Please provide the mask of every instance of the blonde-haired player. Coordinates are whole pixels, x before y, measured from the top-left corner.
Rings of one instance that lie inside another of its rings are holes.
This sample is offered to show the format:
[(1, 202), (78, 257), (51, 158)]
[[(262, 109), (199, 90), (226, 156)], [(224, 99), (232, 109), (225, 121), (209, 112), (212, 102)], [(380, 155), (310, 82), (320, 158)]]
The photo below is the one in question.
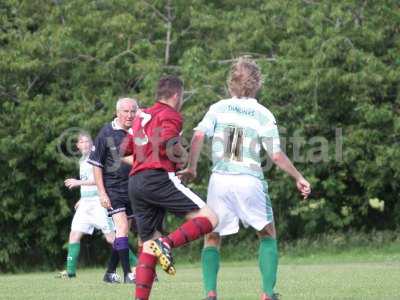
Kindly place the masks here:
[(207, 203), (218, 215), (219, 223), (213, 233), (208, 234), (205, 238), (205, 245), (202, 253), (203, 279), (207, 300), (216, 300), (217, 276), (219, 265), (219, 249), (222, 236), (238, 233), (240, 219), (243, 224), (252, 226), (260, 237), (259, 260), (259, 265), (262, 278), (263, 292), (261, 299), (268, 300), (277, 299), (274, 289), (276, 279), (278, 260), (278, 254), (273, 212), (261, 164), (260, 150), (263, 146), (275, 164), (294, 178), (297, 188), (306, 199), (310, 192), (310, 185), (281, 150), (278, 129), (274, 116), (268, 109), (259, 103), (255, 97), (262, 85), (262, 78), (260, 70), (255, 62), (246, 58), (241, 58), (232, 65), (228, 81), (228, 85), (231, 98), (220, 101), (211, 106), (209, 110), (196, 128), (192, 141), (188, 168), (179, 173), (183, 179), (189, 179), (196, 176), (197, 163), (203, 142), (206, 136), (212, 139), (212, 151), (213, 167), (208, 189)]

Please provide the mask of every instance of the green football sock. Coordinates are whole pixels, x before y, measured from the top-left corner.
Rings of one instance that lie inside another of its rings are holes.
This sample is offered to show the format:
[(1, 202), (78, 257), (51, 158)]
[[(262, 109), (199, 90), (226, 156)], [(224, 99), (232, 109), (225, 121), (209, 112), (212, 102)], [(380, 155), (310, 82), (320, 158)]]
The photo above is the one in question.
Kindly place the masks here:
[(263, 284), (263, 290), (267, 295), (271, 296), (273, 295), (274, 287), (276, 282), (278, 262), (278, 258), (277, 241), (273, 238), (267, 237), (260, 240), (259, 255), (259, 267), (261, 272)]
[(215, 246), (210, 246), (203, 249), (201, 257), (202, 264), (203, 282), (206, 295), (211, 291), (216, 291), (217, 285), (217, 276), (219, 269), (220, 257), (219, 250)]
[(131, 250), (130, 248), (129, 250), (129, 263), (130, 267), (135, 267), (137, 264), (137, 258)]
[(75, 275), (76, 273), (77, 261), (79, 256), (80, 248), (80, 243), (69, 243), (68, 247), (67, 264), (67, 273), (70, 275)]

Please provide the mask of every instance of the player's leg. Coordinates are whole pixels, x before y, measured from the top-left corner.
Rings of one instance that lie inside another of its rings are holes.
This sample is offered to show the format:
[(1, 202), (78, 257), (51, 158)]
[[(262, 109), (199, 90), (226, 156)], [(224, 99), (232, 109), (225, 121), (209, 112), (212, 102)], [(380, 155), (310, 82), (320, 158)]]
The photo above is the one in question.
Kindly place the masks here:
[(153, 197), (149, 197), (150, 192), (142, 188), (149, 185), (153, 188), (157, 188), (157, 185), (149, 181), (146, 175), (147, 171), (145, 171), (129, 178), (129, 196), (135, 217), (137, 231), (139, 236), (139, 239), (142, 243), (143, 247), (138, 259), (138, 263), (136, 269), (136, 282), (135, 299), (142, 300), (149, 299), (152, 287), (156, 274), (155, 270), (158, 259), (154, 254), (150, 247), (151, 240), (158, 238), (162, 235), (158, 231), (162, 226), (165, 215), (165, 210), (153, 205), (152, 200)]
[(277, 277), (278, 259), (278, 252), (276, 236), (276, 232), (275, 228), (274, 223), (269, 223), (266, 227), (257, 233), (260, 239), (259, 254), (259, 267), (262, 277), (262, 281), (263, 291), (262, 300), (271, 300), (276, 298), (276, 295), (274, 293), (274, 289), (276, 282)]
[[(163, 238), (164, 242), (168, 244), (172, 248), (176, 248), (181, 246), (187, 243), (198, 239), (206, 234), (211, 232), (215, 227), (217, 225), (218, 219), (215, 213), (203, 202), (201, 209), (199, 206), (195, 207), (195, 206), (199, 204), (193, 204), (187, 203), (193, 207), (192, 207), (190, 212), (186, 214), (187, 221), (167, 236)], [(182, 200), (186, 197), (186, 195), (182, 194), (183, 195)]]
[(137, 225), (139, 237), (142, 242), (143, 247), (139, 257), (136, 269), (136, 280), (135, 299), (140, 300), (145, 300), (149, 299), (152, 287), (156, 277), (156, 267), (158, 260), (151, 248), (151, 241), (160, 237), (162, 235), (157, 230), (164, 219), (165, 211), (160, 209), (149, 206), (147, 206), (144, 202), (143, 205), (137, 205), (137, 210), (135, 210), (135, 214), (137, 217)]
[(129, 226), (128, 217), (132, 217), (132, 212), (129, 199), (127, 193), (115, 190), (108, 190), (108, 195), (111, 201), (112, 210), (109, 211), (109, 215), (111, 215), (113, 219), (116, 231), (116, 238), (114, 242), (114, 249), (118, 251), (119, 257), (124, 274), (124, 283), (134, 283), (134, 275), (131, 271), (129, 259), (129, 254), (130, 250), (129, 247), (128, 238)]
[(111, 254), (109, 259), (107, 265), (106, 273), (104, 274), (103, 281), (109, 283), (120, 283), (121, 281), (120, 277), (119, 276), (116, 271), (119, 261), (119, 254), (117, 250), (112, 247), (111, 248)]
[(221, 174), (212, 174), (209, 182), (207, 196), (207, 203), (212, 210), (216, 212), (219, 220), (219, 223), (212, 233), (206, 235), (205, 240), (204, 247), (202, 251), (202, 268), (204, 289), (207, 300), (213, 300), (217, 299), (217, 278), (219, 269), (220, 255), (220, 250), (222, 235), (227, 235), (237, 233), (239, 230), (239, 219), (236, 215), (234, 207), (232, 205), (230, 190), (231, 181)]
[(107, 222), (110, 229), (110, 231), (105, 232), (103, 231), (105, 237), (107, 242), (111, 245), (111, 252), (110, 257), (107, 264), (107, 269), (105, 274), (103, 278), (103, 281), (109, 283), (120, 283), (121, 280), (116, 271), (119, 261), (119, 255), (118, 251), (114, 248), (115, 236), (115, 227), (112, 218), (107, 216)]
[(181, 226), (167, 236), (161, 238), (152, 242), (152, 249), (158, 258), (163, 270), (172, 275), (176, 274), (173, 265), (171, 249), (181, 246), (197, 239), (212, 231), (218, 223), (217, 215), (208, 207), (202, 199), (182, 184), (180, 180), (173, 173), (159, 172), (157, 175), (155, 169), (150, 180), (157, 180), (158, 184), (162, 187), (153, 192), (153, 195), (158, 198), (158, 205), (166, 210), (178, 215), (185, 215), (188, 219)]
[(116, 269), (119, 262), (119, 254), (117, 250), (113, 247), (115, 239), (115, 231), (112, 231), (104, 234), (107, 242), (111, 245), (111, 254), (109, 260), (107, 264), (107, 269), (105, 274), (103, 278), (103, 281), (109, 283), (119, 283), (122, 281), (116, 272)]
[(220, 252), (221, 238), (218, 233), (213, 232), (206, 235), (204, 241), (204, 247), (202, 251), (201, 258), (202, 267), (203, 283), (204, 288), (206, 295), (206, 300), (215, 300), (217, 296), (217, 277), (219, 269), (220, 263)]
[(78, 231), (71, 230), (69, 237), (68, 251), (67, 258), (66, 269), (68, 277), (75, 277), (76, 275), (76, 271), (78, 259), (80, 251), (80, 241), (83, 235), (83, 233)]
[(115, 240), (115, 232), (111, 232), (107, 233), (104, 233), (104, 236), (108, 244), (113, 245), (113, 244)]
[(129, 283), (133, 282), (134, 279), (130, 269), (129, 258), (129, 254), (128, 231), (129, 225), (127, 216), (125, 211), (120, 211), (112, 215), (116, 229), (116, 237), (114, 243), (113, 248), (118, 252), (120, 261), (123, 269), (124, 275), (124, 282)]
[(257, 232), (260, 238), (259, 255), (259, 268), (261, 273), (263, 290), (263, 299), (274, 299), (274, 288), (277, 276), (278, 256), (276, 236), (272, 206), (268, 194), (266, 182), (260, 180), (255, 177), (247, 175), (238, 175), (231, 178), (232, 186), (235, 196), (235, 210), (241, 220), (245, 224), (251, 225)]
[(169, 181), (165, 188), (169, 195), (169, 199), (165, 199), (162, 204), (167, 210), (179, 215), (185, 215), (187, 221), (174, 231), (165, 237), (165, 242), (172, 248), (179, 247), (191, 241), (193, 241), (211, 232), (215, 228), (218, 223), (218, 218), (214, 211), (197, 195), (188, 188), (182, 184), (178, 177), (177, 177), (172, 173), (168, 173)]
[(145, 300), (149, 299), (152, 287), (156, 277), (156, 267), (158, 259), (154, 254), (151, 248), (151, 241), (160, 237), (161, 235), (158, 231), (150, 237), (151, 239), (147, 240), (147, 237), (143, 236), (143, 238), (147, 241), (143, 242), (143, 248), (138, 260), (138, 263), (136, 269), (136, 282), (135, 299), (140, 300)]
[(66, 265), (66, 270), (60, 273), (61, 277), (66, 277), (70, 278), (76, 276), (76, 271), (78, 259), (80, 251), (80, 240), (84, 234), (92, 234), (94, 230), (94, 227), (91, 223), (90, 217), (87, 213), (88, 203), (82, 200), (80, 204), (76, 211), (71, 224), (71, 230), (69, 236), (68, 247), (68, 251)]
[(120, 278), (116, 272), (116, 269), (119, 262), (119, 256), (118, 251), (113, 248), (113, 246), (115, 239), (115, 227), (113, 222), (112, 217), (109, 217), (107, 210), (101, 206), (98, 197), (91, 202), (91, 216), (90, 220), (94, 227), (101, 230), (107, 242), (107, 243), (111, 245), (111, 254), (108, 263), (107, 269), (102, 281), (109, 283), (119, 283), (121, 282)]
[[(134, 250), (130, 246), (130, 254), (129, 258), (131, 267), (131, 272), (136, 275), (136, 268), (140, 256), (143, 251), (143, 243), (139, 235), (138, 229), (136, 223), (136, 219), (135, 221), (134, 217), (129, 219), (131, 222), (130, 229), (131, 233), (137, 236), (137, 246), (136, 257), (134, 254)], [(163, 223), (159, 225), (161, 226), (158, 230), (158, 235), (161, 236), (161, 232), (165, 231), (164, 230), (164, 223)], [(158, 277), (156, 273), (155, 276), (154, 281), (158, 282)]]

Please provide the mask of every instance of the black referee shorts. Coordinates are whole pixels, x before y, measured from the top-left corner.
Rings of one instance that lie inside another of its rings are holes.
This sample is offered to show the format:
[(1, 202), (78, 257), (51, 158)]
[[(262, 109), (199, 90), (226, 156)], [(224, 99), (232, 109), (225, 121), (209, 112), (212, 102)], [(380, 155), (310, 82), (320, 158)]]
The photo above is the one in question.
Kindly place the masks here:
[(173, 173), (158, 169), (153, 169), (140, 172), (129, 178), (129, 194), (135, 219), (137, 223), (137, 227), (141, 241), (146, 241), (152, 238), (154, 232), (161, 231), (163, 223), (164, 217), (167, 211), (179, 216), (183, 216), (192, 211), (198, 210), (204, 206), (205, 202), (193, 192), (182, 184), (178, 177)]
[(110, 217), (115, 214), (121, 212), (125, 212), (128, 218), (129, 219), (133, 218), (133, 214), (127, 190), (124, 192), (119, 190), (113, 189), (107, 189), (106, 191), (108, 196), (109, 196), (112, 208), (108, 210), (108, 214)]

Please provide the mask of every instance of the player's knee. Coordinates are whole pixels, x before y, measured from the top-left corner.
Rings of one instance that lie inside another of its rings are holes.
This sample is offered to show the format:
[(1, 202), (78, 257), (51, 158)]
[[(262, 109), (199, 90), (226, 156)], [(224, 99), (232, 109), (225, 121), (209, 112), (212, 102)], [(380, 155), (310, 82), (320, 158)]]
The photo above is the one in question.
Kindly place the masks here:
[(115, 234), (113, 233), (109, 233), (105, 235), (106, 240), (109, 244), (113, 244), (115, 239)]
[(120, 222), (116, 227), (116, 236), (119, 237), (123, 237), (128, 236), (129, 227), (128, 222)]
[(76, 243), (80, 242), (80, 241), (82, 234), (79, 232), (75, 231), (71, 231), (69, 237), (69, 243)]
[(212, 225), (213, 229), (217, 226), (218, 222), (218, 218), (216, 214), (211, 208), (206, 205), (201, 210), (201, 214), (206, 217), (208, 218), (208, 219)]
[(219, 220), (218, 221), (218, 217), (216, 213), (210, 209), (211, 214), (210, 217), (210, 222), (212, 223), (214, 230), (218, 224)]
[(214, 247), (219, 247), (220, 245), (221, 239), (219, 234), (217, 233), (210, 233), (205, 236), (204, 242), (204, 246), (207, 247), (213, 246)]
[(272, 238), (276, 238), (276, 231), (274, 223), (270, 223), (267, 225), (261, 230), (257, 233), (260, 238), (270, 237)]

